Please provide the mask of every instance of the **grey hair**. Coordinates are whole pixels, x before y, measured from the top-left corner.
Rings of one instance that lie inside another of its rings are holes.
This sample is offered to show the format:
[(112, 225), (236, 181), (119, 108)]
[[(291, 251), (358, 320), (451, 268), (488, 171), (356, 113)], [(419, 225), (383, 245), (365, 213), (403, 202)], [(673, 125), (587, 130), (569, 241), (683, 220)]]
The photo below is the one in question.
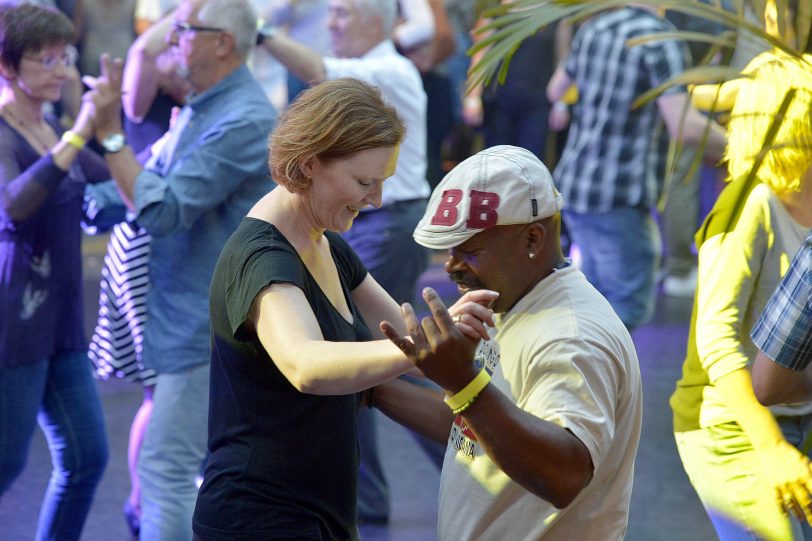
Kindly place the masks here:
[(200, 21), (212, 26), (223, 29), (231, 34), (234, 40), (236, 54), (240, 59), (245, 60), (255, 43), (258, 21), (257, 13), (247, 0), (204, 0), (198, 14)]
[(387, 38), (390, 38), (396, 22), (398, 8), (397, 4), (397, 0), (356, 0), (358, 8), (364, 13), (371, 15), (375, 14), (381, 17), (383, 24), (384, 33)]

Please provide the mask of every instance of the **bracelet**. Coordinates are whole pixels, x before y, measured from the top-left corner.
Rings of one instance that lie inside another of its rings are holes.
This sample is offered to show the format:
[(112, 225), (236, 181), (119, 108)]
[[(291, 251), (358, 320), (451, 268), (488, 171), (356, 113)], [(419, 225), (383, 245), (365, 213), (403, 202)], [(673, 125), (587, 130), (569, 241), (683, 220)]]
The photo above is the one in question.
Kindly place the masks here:
[(72, 146), (78, 150), (82, 150), (85, 146), (87, 142), (84, 138), (72, 130), (68, 130), (63, 133), (60, 140)]
[(476, 377), (472, 380), (460, 391), (451, 397), (445, 397), (444, 401), (455, 414), (463, 411), (468, 408), (487, 385), (491, 378), (490, 374), (483, 368)]
[(481, 392), (475, 395), (467, 402), (458, 408), (452, 410), (452, 414), (456, 416), (461, 414), (469, 408), (475, 401), (481, 393)]

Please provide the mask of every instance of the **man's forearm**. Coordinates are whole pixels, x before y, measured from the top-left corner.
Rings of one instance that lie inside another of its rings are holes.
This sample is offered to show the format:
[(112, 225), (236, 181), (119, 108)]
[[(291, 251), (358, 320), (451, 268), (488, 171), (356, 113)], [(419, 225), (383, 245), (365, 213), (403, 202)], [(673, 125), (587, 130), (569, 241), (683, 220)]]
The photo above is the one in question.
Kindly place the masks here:
[(395, 421), (433, 440), (443, 444), (447, 442), (453, 418), (451, 411), (443, 401), (443, 391), (427, 388), (399, 379), (394, 379), (375, 387), (373, 393), (373, 406)]
[(556, 69), (546, 89), (546, 93), (549, 101), (553, 103), (561, 99), (569, 87), (574, 83), (566, 72), (562, 64), (560, 64)]
[[(686, 124), (684, 142), (690, 146), (699, 146), (702, 142), (704, 135), (707, 129), (707, 138), (703, 147), (705, 156), (717, 161), (723, 157), (726, 144), (726, 137), (725, 130), (717, 123), (713, 120), (699, 113), (695, 108), (691, 107), (686, 118)], [(689, 127), (688, 122), (694, 125)]]
[(569, 430), (520, 409), (504, 394), (491, 384), (484, 389), (469, 408), (462, 414), (467, 425), (492, 461), (507, 475), (526, 489), (560, 509), (570, 504), (592, 477), (593, 467), (590, 454), (585, 445)]
[(135, 211), (135, 186), (137, 177), (143, 168), (137, 160), (131, 147), (125, 146), (121, 151), (114, 153), (106, 153), (105, 158), (117, 188), (125, 204), (130, 211)]
[(690, 102), (690, 98), (686, 92), (681, 92), (657, 97), (657, 106), (671, 138), (678, 141), (687, 146), (698, 147), (702, 145), (707, 129), (707, 138), (702, 147), (704, 156), (718, 161), (723, 155), (726, 143), (726, 135), (724, 129), (717, 123), (700, 113)]
[(323, 81), (326, 77), (322, 54), (315, 50), (281, 33), (277, 33), (272, 36), (265, 38), (261, 45), (292, 73), (302, 80), (309, 83)]
[(754, 391), (759, 402), (766, 406), (784, 403), (793, 403), (806, 402), (812, 400), (812, 369), (808, 368), (799, 372), (779, 365), (759, 351), (752, 368), (752, 378)]

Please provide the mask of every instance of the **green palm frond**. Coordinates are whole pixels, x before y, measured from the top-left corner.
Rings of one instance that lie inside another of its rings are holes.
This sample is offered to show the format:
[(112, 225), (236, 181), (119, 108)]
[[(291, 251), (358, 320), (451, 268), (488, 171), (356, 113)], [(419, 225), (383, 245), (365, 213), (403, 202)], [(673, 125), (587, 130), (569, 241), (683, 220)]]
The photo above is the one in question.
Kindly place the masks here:
[[(792, 88), (785, 96), (776, 114), (776, 118), (771, 124), (767, 131), (762, 147), (755, 160), (753, 166), (748, 173), (745, 182), (745, 193), (749, 193), (751, 189), (758, 181), (758, 172), (767, 154), (772, 148), (782, 121), (788, 110), (791, 103), (795, 96), (796, 91)], [(743, 198), (736, 201), (733, 213), (730, 214), (729, 222), (725, 224), (724, 232), (731, 230), (733, 223), (741, 213), (746, 200)]]
[(705, 65), (687, 69), (659, 86), (652, 89), (642, 94), (635, 99), (632, 105), (633, 108), (637, 108), (662, 94), (666, 90), (675, 86), (684, 86), (700, 84), (721, 83), (739, 78), (746, 77), (737, 69), (726, 66), (711, 66)]
[(720, 35), (709, 34), (700, 32), (682, 31), (674, 32), (663, 32), (631, 39), (626, 42), (628, 47), (632, 47), (662, 40), (679, 40), (715, 44), (724, 47), (735, 47), (736, 43), (736, 38), (734, 33), (724, 33)]
[[(550, 24), (566, 19), (576, 23), (601, 11), (627, 6), (628, 2), (617, 0), (519, 0), (486, 9), (481, 14), (491, 21), (479, 30), (480, 35), (487, 35), (469, 50), (469, 55), (485, 50), (481, 60), (469, 73), (469, 89), (481, 83), (487, 84), (496, 76), (499, 82), (504, 81), (512, 55), (524, 39)], [(718, 3), (704, 3), (697, 0), (643, 0), (637, 3), (701, 18), (728, 28), (746, 32), (770, 46), (794, 55), (799, 54), (782, 41), (766, 32), (762, 24), (749, 21), (745, 16), (742, 0), (738, 0), (736, 11), (727, 11)], [(809, 23), (812, 18), (812, 2), (802, 0), (799, 4), (799, 13), (795, 23), (800, 42), (805, 44), (809, 34)], [(687, 41), (698, 41), (730, 46), (733, 38), (693, 32), (676, 32), (670, 37)], [(757, 14), (763, 13), (765, 0), (751, 0)], [(787, 0), (777, 0), (779, 12), (786, 10)], [(779, 30), (783, 32), (783, 18), (779, 16)], [(641, 38), (640, 43), (657, 38)]]

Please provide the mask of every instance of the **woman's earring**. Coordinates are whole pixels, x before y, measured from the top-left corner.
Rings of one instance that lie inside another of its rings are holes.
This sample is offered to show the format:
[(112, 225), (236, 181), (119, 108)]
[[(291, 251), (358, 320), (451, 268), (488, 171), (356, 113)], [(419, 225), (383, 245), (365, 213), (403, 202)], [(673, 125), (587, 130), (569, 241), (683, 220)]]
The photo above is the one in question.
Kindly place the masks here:
[(529, 252), (528, 255), (530, 259), (534, 259), (535, 255), (533, 252)]

